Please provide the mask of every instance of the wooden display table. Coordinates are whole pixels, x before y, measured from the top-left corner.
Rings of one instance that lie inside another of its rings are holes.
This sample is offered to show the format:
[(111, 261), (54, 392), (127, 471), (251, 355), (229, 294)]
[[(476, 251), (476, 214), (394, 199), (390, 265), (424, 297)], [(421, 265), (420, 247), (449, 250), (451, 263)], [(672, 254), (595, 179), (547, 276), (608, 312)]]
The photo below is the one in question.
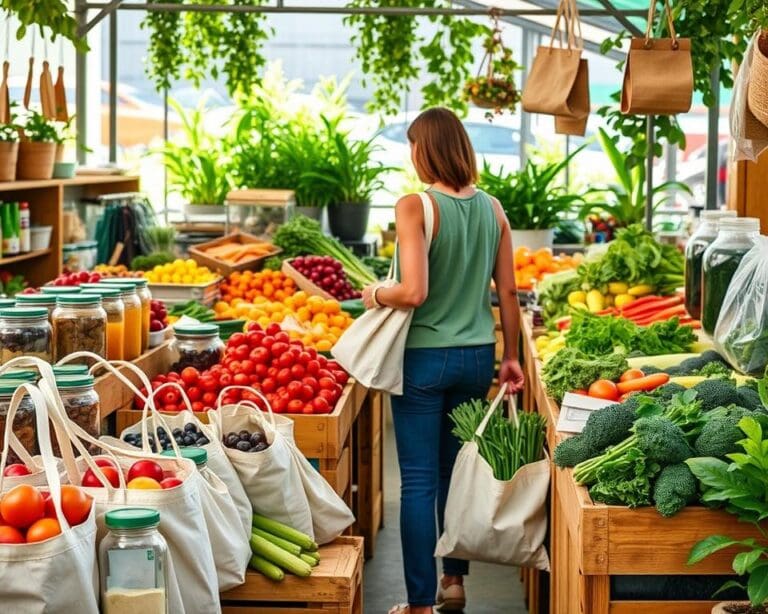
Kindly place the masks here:
[(221, 594), (222, 610), (224, 614), (304, 614), (363, 614), (362, 574), (363, 560), (363, 539), (358, 537), (341, 537), (320, 549), (321, 564), (314, 568), (310, 577), (301, 578), (287, 574), (282, 582), (275, 582), (256, 572), (249, 570), (244, 585)]
[[(682, 583), (687, 575), (732, 575), (731, 563), (735, 550), (725, 549), (692, 567), (685, 564), (694, 543), (710, 535), (720, 533), (739, 539), (758, 536), (746, 525), (740, 524), (733, 515), (700, 507), (688, 507), (672, 518), (662, 518), (653, 507), (635, 509), (592, 502), (586, 487), (576, 485), (571, 472), (553, 466), (551, 487), (550, 536), (551, 577), (549, 614), (710, 614), (712, 607), (721, 600), (683, 601), (628, 601), (613, 599), (610, 579), (617, 576), (679, 576)], [(547, 446), (552, 450), (565, 436), (555, 431), (560, 408), (545, 392), (541, 380), (541, 362), (536, 360), (530, 319), (524, 315), (522, 322), (524, 368), (526, 372), (526, 407), (533, 406), (548, 419)], [(529, 596), (537, 594), (536, 586), (541, 574), (524, 573)], [(540, 604), (529, 599), (529, 613), (538, 613)]]

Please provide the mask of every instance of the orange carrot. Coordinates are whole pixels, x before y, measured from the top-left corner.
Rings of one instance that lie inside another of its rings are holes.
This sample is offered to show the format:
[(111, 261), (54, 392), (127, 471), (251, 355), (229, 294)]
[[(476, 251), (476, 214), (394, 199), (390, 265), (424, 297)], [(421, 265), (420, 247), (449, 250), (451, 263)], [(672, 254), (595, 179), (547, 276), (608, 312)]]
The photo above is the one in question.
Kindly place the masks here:
[(658, 373), (639, 378), (617, 383), (618, 392), (622, 394), (638, 391), (649, 391), (669, 382), (670, 376), (665, 373)]

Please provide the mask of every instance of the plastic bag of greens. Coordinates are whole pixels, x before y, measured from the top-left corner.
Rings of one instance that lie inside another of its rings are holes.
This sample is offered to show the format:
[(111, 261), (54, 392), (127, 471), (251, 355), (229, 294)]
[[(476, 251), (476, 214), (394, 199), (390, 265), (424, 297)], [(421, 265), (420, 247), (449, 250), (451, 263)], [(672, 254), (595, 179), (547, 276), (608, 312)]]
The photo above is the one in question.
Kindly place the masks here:
[(746, 374), (762, 375), (768, 363), (768, 237), (757, 237), (754, 247), (743, 258), (730, 283), (714, 332), (714, 340), (716, 348), (728, 361), (734, 369)]

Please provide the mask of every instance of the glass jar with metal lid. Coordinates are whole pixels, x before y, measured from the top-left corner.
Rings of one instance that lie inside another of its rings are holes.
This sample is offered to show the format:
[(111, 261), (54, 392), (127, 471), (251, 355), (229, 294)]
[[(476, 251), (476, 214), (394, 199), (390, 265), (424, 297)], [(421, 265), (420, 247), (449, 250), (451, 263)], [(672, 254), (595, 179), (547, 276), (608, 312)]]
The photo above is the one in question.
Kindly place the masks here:
[(82, 351), (92, 352), (102, 357), (106, 356), (106, 337), (107, 315), (101, 304), (101, 297), (94, 294), (78, 294), (57, 296), (57, 306), (53, 314), (54, 352), (54, 360), (58, 361), (72, 353)]
[(703, 254), (702, 277), (702, 327), (709, 335), (713, 334), (724, 299), (728, 291), (731, 280), (746, 253), (753, 247), (760, 230), (760, 220), (756, 218), (720, 218), (717, 237)]
[[(68, 417), (90, 435), (97, 439), (100, 435), (100, 408), (99, 397), (94, 388), (94, 377), (90, 375), (56, 375), (56, 385), (65, 410)], [(54, 441), (54, 454), (59, 456), (59, 446)]]
[(151, 314), (151, 302), (152, 296), (148, 286), (148, 282), (145, 278), (138, 277), (134, 278), (120, 278), (112, 279), (108, 278), (101, 281), (106, 284), (121, 283), (134, 285), (141, 304), (141, 320), (142, 324), (141, 337), (141, 353), (146, 352), (149, 345), (149, 338)]
[(700, 221), (695, 231), (687, 243), (685, 253), (685, 303), (686, 309), (691, 316), (697, 320), (701, 318), (701, 280), (704, 251), (717, 237), (720, 219), (737, 216), (735, 211), (706, 210), (701, 212)]
[(40, 290), (42, 294), (52, 295), (56, 296), (63, 295), (79, 294), (81, 292), (81, 288), (78, 286), (42, 286)]
[(0, 364), (4, 364), (16, 356), (34, 356), (50, 362), (52, 357), (52, 332), (51, 325), (48, 320), (48, 312), (47, 308), (31, 307), (13, 307), (0, 309)]
[(56, 305), (56, 296), (49, 294), (18, 294), (15, 298), (16, 306), (21, 307), (45, 307), (48, 311), (48, 318), (51, 322), (51, 317)]
[(102, 306), (107, 314), (107, 326), (106, 351), (108, 360), (123, 360), (124, 352), (124, 343), (125, 309), (120, 289), (116, 287), (112, 287), (104, 285), (99, 285), (95, 286), (89, 286), (85, 291), (90, 294), (95, 294), (100, 296), (102, 300)]
[(149, 508), (122, 508), (108, 511), (105, 515), (105, 524), (108, 531), (99, 544), (99, 561), (101, 606), (105, 614), (166, 614), (169, 610), (167, 588), (168, 582), (168, 569), (167, 565), (168, 549), (167, 543), (158, 530), (161, 515), (157, 510)]
[[(16, 412), (13, 423), (13, 431), (23, 447), (32, 455), (36, 454), (36, 431), (35, 406), (31, 398), (27, 394), (21, 401)], [(0, 379), (0, 445), (4, 445), (4, 436), (6, 424), (6, 420), (12, 397), (20, 385), (30, 382), (23, 380), (12, 380)], [(13, 449), (9, 447), (8, 464), (21, 462), (19, 457), (14, 453)]]
[(214, 324), (179, 324), (173, 328), (175, 336), (168, 347), (171, 354), (171, 371), (179, 372), (190, 365), (201, 371), (205, 370), (219, 363), (224, 349), (224, 345), (219, 336), (219, 328)]
[(134, 284), (126, 283), (114, 283), (117, 282), (123, 282), (126, 278), (116, 278), (111, 281), (109, 280), (104, 280), (98, 284), (102, 287), (108, 287), (120, 289), (121, 294), (121, 299), (124, 305), (123, 360), (136, 360), (141, 354), (142, 305)]

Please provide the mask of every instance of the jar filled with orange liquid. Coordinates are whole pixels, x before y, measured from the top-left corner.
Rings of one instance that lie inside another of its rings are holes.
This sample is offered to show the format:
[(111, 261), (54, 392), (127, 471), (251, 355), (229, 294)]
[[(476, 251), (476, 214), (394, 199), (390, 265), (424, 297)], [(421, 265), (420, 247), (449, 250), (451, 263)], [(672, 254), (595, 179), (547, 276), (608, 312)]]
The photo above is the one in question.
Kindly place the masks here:
[(102, 282), (100, 286), (108, 288), (115, 288), (119, 290), (124, 309), (123, 346), (123, 360), (134, 360), (141, 355), (141, 338), (142, 316), (141, 302), (137, 294), (135, 285), (131, 284), (117, 284), (113, 283), (107, 284)]
[(108, 360), (123, 360), (125, 355), (125, 307), (122, 298), (121, 290), (113, 286), (94, 285), (87, 288), (87, 293), (100, 295), (102, 299), (102, 306), (107, 314), (106, 352)]
[(149, 346), (149, 338), (151, 314), (151, 302), (152, 296), (148, 286), (148, 281), (144, 278), (106, 278), (100, 282), (105, 284), (126, 285), (134, 285), (141, 304), (141, 353), (146, 352)]

